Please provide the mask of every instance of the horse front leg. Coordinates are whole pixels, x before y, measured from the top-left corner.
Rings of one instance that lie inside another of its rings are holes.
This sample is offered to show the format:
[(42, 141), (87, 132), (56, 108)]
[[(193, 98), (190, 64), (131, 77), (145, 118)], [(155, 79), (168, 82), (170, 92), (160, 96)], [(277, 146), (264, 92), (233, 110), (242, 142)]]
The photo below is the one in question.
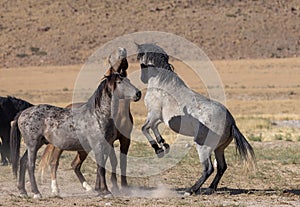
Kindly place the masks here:
[(158, 129), (158, 126), (160, 122), (159, 122), (155, 124), (152, 129), (157, 141), (160, 145), (162, 149), (163, 149), (166, 154), (168, 154), (170, 149), (170, 148), (169, 144), (167, 144), (161, 135)]
[[(120, 135), (121, 137), (119, 138), (120, 142), (120, 160), (121, 178), (121, 185), (124, 190), (124, 188), (128, 188), (127, 175), (127, 155), (129, 150), (130, 142), (131, 144), (130, 132), (128, 135), (124, 136), (125, 135)], [(125, 190), (127, 191), (129, 189)]]
[(99, 196), (109, 197), (112, 195), (110, 191), (108, 189), (105, 176), (106, 172), (105, 165), (109, 155), (111, 146), (109, 144), (106, 140), (102, 143), (100, 143), (96, 144), (93, 151), (94, 151), (95, 157), (97, 164), (97, 174), (95, 187), (95, 191), (99, 192)]
[(72, 160), (71, 166), (75, 173), (81, 183), (83, 188), (87, 191), (91, 191), (92, 189), (92, 188), (86, 181), (86, 180), (81, 171), (81, 168), (82, 164), (86, 158), (88, 154), (86, 151), (78, 151), (76, 156), (73, 161)]
[(151, 136), (149, 132), (149, 130), (151, 127), (151, 123), (149, 119), (148, 118), (146, 122), (142, 127), (142, 131), (144, 135), (145, 135), (152, 147), (153, 149), (154, 147), (155, 152), (159, 158), (162, 158), (164, 155), (164, 151)]
[(109, 157), (111, 165), (112, 170), (111, 175), (112, 191), (114, 193), (115, 193), (119, 192), (119, 188), (117, 182), (117, 177), (116, 170), (118, 162), (117, 159), (114, 148), (113, 146), (109, 155)]
[[(31, 190), (34, 195), (34, 197), (32, 198), (39, 199), (42, 197), (41, 194), (38, 189), (35, 177), (35, 163), (38, 149), (44, 144), (41, 142), (35, 141), (38, 143), (33, 142), (28, 148), (28, 164), (27, 162), (28, 168), (28, 172), (31, 185)], [(28, 147), (28, 144), (27, 145)]]

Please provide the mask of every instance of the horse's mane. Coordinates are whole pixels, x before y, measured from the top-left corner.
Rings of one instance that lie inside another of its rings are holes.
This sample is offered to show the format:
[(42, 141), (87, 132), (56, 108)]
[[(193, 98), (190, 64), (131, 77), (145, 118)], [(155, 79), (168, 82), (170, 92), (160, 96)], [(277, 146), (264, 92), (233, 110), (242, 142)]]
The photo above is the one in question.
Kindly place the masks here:
[(91, 110), (95, 109), (96, 106), (101, 104), (101, 100), (103, 91), (105, 91), (106, 86), (107, 78), (103, 78), (101, 82), (96, 90), (93, 94), (88, 100), (86, 104), (89, 109)]
[(109, 89), (109, 82), (113, 81), (113, 83), (120, 74), (116, 73), (115, 73), (108, 76), (104, 76), (101, 81), (98, 87), (91, 97), (88, 100), (86, 104), (89, 109), (92, 110), (101, 105), (102, 96), (106, 93), (109, 98), (113, 97), (112, 96), (111, 92), (112, 93)]
[(155, 44), (144, 44), (138, 45), (137, 43), (138, 51), (137, 60), (143, 60), (145, 65), (151, 65), (164, 69), (171, 71), (174, 71), (174, 67), (167, 61), (169, 61), (169, 57), (167, 53), (160, 47)]
[[(163, 70), (157, 68), (159, 67), (154, 67), (157, 69), (158, 69), (157, 80), (161, 83), (159, 84), (165, 85), (169, 85), (171, 84), (176, 87), (176, 86), (183, 87), (181, 86), (187, 87), (187, 86), (183, 80), (175, 73), (173, 71), (167, 70)], [(148, 68), (151, 69), (151, 67)]]
[(122, 77), (127, 77), (128, 62), (126, 58), (125, 58), (123, 59), (122, 59), (121, 63), (118, 68), (117, 71)]

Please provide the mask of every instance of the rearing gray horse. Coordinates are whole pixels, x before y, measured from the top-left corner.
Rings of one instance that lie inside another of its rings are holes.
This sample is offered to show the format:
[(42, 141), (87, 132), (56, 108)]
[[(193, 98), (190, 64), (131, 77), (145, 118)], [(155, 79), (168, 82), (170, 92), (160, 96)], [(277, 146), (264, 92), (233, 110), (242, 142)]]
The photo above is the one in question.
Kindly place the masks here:
[[(158, 129), (158, 125), (162, 122), (175, 132), (188, 136), (193, 136), (200, 161), (203, 167), (203, 171), (202, 175), (196, 183), (186, 191), (185, 195), (190, 195), (199, 191), (202, 185), (213, 172), (214, 170), (211, 160), (211, 153), (214, 152), (217, 163), (217, 174), (207, 190), (208, 195), (213, 193), (217, 188), (219, 182), (227, 167), (224, 154), (224, 150), (231, 142), (234, 139), (239, 153), (245, 162), (250, 161), (249, 163), (254, 165), (255, 156), (253, 149), (239, 130), (233, 117), (226, 107), (220, 103), (203, 96), (190, 89), (178, 75), (173, 70), (173, 66), (168, 63), (169, 57), (165, 51), (157, 45), (151, 44), (138, 45), (138, 57), (141, 67), (141, 80), (148, 85), (144, 101), (148, 111), (147, 119), (142, 128), (143, 133), (147, 138), (154, 149), (159, 158), (169, 151), (169, 146), (162, 137)], [(157, 143), (152, 137), (149, 132), (150, 128), (156, 137)]]

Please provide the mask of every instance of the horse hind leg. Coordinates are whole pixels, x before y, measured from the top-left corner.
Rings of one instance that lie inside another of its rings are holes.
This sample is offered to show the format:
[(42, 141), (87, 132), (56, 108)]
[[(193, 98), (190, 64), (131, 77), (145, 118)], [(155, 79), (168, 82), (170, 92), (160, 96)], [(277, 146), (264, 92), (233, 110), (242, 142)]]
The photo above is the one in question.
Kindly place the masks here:
[(28, 151), (26, 150), (20, 160), (19, 178), (18, 184), (18, 188), (20, 192), (20, 196), (23, 197), (27, 197), (27, 192), (25, 188), (25, 177), (27, 165), (28, 159)]
[(50, 161), (51, 177), (51, 191), (53, 196), (59, 196), (59, 190), (57, 182), (57, 171), (59, 164), (59, 160), (61, 155), (63, 151), (63, 150), (60, 149), (52, 145), (51, 144), (52, 148), (48, 145), (47, 148), (49, 147), (50, 152), (48, 153), (51, 153)]
[(28, 172), (31, 185), (31, 190), (34, 195), (34, 198), (37, 199), (41, 198), (41, 194), (38, 189), (36, 181), (34, 172), (35, 170), (35, 163), (38, 149), (44, 144), (41, 140), (31, 140), (33, 143), (30, 144), (28, 148)]
[(194, 194), (192, 193), (197, 193), (200, 189), (200, 188), (207, 179), (213, 172), (214, 170), (211, 160), (211, 148), (207, 146), (196, 144), (196, 147), (199, 157), (201, 163), (203, 168), (203, 171), (201, 176), (195, 184), (185, 192), (185, 195), (188, 196)]
[(87, 182), (81, 171), (81, 168), (82, 164), (86, 158), (88, 154), (87, 152), (83, 151), (78, 151), (76, 156), (74, 160), (73, 160), (71, 165), (74, 171), (82, 185), (83, 188), (87, 191), (91, 191), (92, 189), (92, 188)]
[(207, 190), (207, 194), (210, 194), (216, 191), (218, 184), (223, 175), (227, 168), (227, 166), (224, 154), (224, 150), (215, 150), (215, 156), (217, 163), (217, 173), (214, 179)]

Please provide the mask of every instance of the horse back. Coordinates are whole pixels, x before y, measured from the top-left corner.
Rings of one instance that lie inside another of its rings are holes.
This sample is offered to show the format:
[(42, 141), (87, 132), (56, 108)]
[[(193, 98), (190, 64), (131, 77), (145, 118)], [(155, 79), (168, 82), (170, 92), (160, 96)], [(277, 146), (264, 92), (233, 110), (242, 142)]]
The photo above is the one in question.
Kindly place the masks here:
[(25, 130), (29, 130), (33, 132), (39, 133), (43, 130), (48, 126), (52, 127), (56, 127), (60, 124), (64, 122), (71, 114), (70, 113), (70, 109), (66, 109), (54, 106), (43, 104), (39, 105), (38, 105), (28, 108), (21, 112), (21, 115), (19, 116), (18, 123), (20, 127), (20, 130), (24, 129)]

